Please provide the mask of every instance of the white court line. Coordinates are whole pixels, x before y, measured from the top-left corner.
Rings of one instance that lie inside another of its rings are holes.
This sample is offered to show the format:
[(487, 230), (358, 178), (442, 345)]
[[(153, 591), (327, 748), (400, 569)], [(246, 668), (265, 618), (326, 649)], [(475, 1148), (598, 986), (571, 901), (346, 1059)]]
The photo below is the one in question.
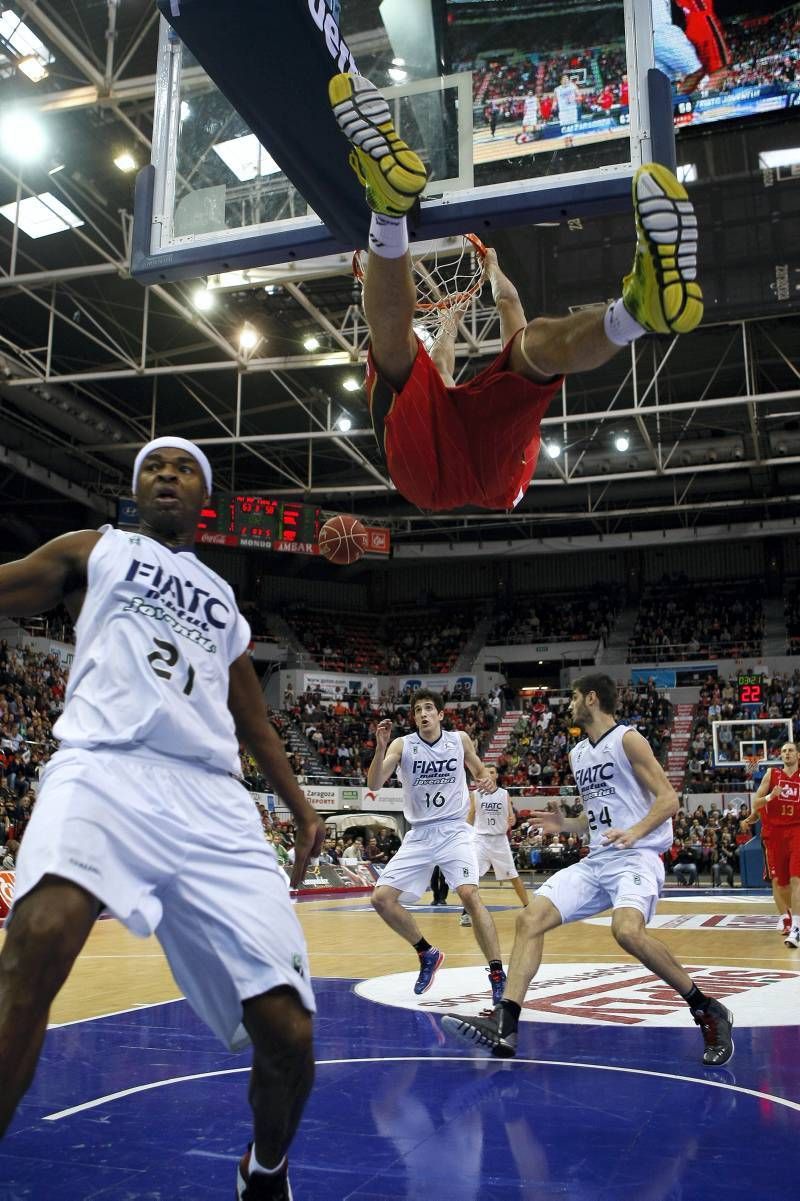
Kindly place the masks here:
[[(552, 1066), (630, 1074), (702, 1085), (734, 1092), (766, 1101), (800, 1112), (800, 1103), (760, 1091), (746, 1088), (742, 1086), (677, 1074), (634, 1068), (607, 1065), (531, 1059), (515, 1059), (507, 1061), (508, 1067), (519, 1065)], [(203, 1079), (250, 1072), (248, 1067), (213, 1071), (159, 1080), (109, 1094), (45, 1116), (43, 1120), (58, 1121), (81, 1112), (139, 1093), (158, 1089), (166, 1086)], [(487, 1063), (486, 1057), (426, 1056), (397, 1056), (393, 1057), (370, 1057), (316, 1061), (316, 1067), (371, 1063), (375, 1064), (440, 1061), (453, 1063), (472, 1062)]]
[(172, 1004), (185, 999), (183, 996), (152, 1003), (140, 1003), (125, 1009), (110, 1012), (64, 1022), (49, 1023), (47, 1029), (57, 1029), (87, 1022), (91, 1022), (135, 1012), (145, 1009), (156, 1007), (160, 1005)]

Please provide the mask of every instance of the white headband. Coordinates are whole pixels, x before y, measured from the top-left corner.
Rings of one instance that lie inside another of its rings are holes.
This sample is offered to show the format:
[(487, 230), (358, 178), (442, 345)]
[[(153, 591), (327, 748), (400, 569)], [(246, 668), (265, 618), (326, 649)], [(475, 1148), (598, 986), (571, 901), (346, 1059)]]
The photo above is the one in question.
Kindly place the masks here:
[(136, 492), (141, 466), (148, 455), (157, 450), (168, 447), (184, 450), (195, 460), (202, 470), (208, 494), (212, 493), (212, 471), (210, 463), (203, 451), (192, 442), (177, 436), (170, 435), (157, 438), (147, 443), (138, 453), (134, 462), (132, 482), (134, 495)]

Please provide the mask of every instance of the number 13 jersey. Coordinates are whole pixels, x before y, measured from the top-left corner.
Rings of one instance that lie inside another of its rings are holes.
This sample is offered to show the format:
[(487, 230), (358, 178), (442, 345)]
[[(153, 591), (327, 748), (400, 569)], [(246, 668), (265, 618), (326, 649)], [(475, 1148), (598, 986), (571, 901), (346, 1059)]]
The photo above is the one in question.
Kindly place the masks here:
[(239, 775), (238, 744), (228, 703), (229, 665), (247, 649), (251, 629), (238, 610), (231, 587), (186, 549), (174, 550), (142, 534), (125, 532), (106, 526), (88, 559), (86, 596), (76, 626), (76, 649), (66, 693), (65, 710), (53, 729), (62, 746), (88, 748), (113, 747), (155, 752)]
[(403, 787), (403, 810), (407, 821), (412, 825), (453, 820), (465, 820), (469, 807), (469, 797), (464, 766), (464, 747), (458, 732), (443, 731), (435, 742), (427, 743), (417, 733), (404, 736), (402, 753), (397, 773)]
[[(589, 823), (590, 855), (616, 850), (603, 842), (603, 835), (611, 828), (626, 829), (640, 821), (652, 808), (653, 796), (638, 782), (623, 745), (623, 739), (630, 727), (618, 723), (593, 745), (587, 737), (583, 739), (570, 751), (570, 764)], [(652, 849), (661, 853), (671, 845), (673, 838), (672, 820), (668, 819), (637, 841), (634, 849)]]

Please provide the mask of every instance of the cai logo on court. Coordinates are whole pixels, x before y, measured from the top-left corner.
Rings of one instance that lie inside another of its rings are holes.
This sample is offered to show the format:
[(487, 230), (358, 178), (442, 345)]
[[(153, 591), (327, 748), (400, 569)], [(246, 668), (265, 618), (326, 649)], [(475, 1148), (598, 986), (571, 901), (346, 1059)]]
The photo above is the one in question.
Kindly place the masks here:
[[(674, 990), (639, 964), (596, 964), (564, 963), (543, 965), (528, 990), (521, 1014), (522, 1021), (616, 1026), (685, 1027), (687, 1018), (686, 1006)], [(797, 1000), (800, 971), (795, 970), (686, 963), (686, 969), (703, 992), (721, 999), (734, 1012), (737, 1026), (792, 1026), (797, 1024)], [(476, 966), (440, 970), (430, 991), (421, 999), (412, 994), (416, 973), (402, 973), (361, 981), (354, 991), (363, 998), (382, 1004), (440, 1014), (456, 1012), (477, 1015), (492, 1002), (485, 970)]]

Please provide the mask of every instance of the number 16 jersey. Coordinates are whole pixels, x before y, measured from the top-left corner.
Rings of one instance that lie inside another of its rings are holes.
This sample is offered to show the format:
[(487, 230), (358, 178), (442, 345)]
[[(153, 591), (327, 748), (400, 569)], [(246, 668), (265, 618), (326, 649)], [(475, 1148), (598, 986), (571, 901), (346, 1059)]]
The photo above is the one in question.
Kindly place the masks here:
[[(623, 739), (630, 727), (618, 723), (594, 744), (587, 738), (582, 739), (570, 752), (570, 764), (589, 823), (590, 855), (617, 851), (603, 842), (603, 836), (611, 828), (626, 829), (640, 821), (651, 809), (654, 797), (638, 782), (623, 745)], [(673, 838), (672, 820), (667, 819), (635, 843), (635, 849), (650, 849), (661, 853), (671, 845)]]
[(402, 753), (397, 773), (403, 787), (403, 810), (407, 821), (415, 826), (427, 823), (454, 820), (465, 821), (469, 806), (469, 797), (464, 766), (464, 747), (458, 732), (443, 731), (434, 743), (425, 742), (417, 733), (404, 736)]
[(125, 532), (106, 526), (88, 558), (86, 595), (76, 627), (76, 648), (65, 698), (65, 709), (53, 730), (63, 747), (106, 748), (151, 751), (239, 775), (238, 744), (228, 703), (229, 665), (245, 651), (251, 638), (248, 624), (239, 612), (231, 587), (187, 549), (174, 550), (142, 534)]

